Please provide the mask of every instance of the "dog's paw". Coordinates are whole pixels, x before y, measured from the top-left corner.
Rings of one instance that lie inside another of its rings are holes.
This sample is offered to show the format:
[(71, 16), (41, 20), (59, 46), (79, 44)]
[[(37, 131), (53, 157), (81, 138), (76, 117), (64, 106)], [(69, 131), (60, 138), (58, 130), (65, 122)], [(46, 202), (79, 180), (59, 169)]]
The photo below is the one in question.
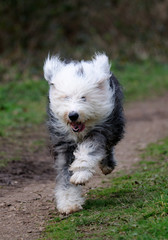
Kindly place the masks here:
[(114, 169), (116, 165), (116, 162), (113, 158), (113, 161), (109, 161), (103, 160), (100, 162), (99, 163), (99, 168), (101, 169), (102, 173), (106, 175), (111, 173)]
[(84, 170), (89, 168), (87, 167), (90, 167), (87, 161), (83, 160), (78, 161), (80, 160), (75, 160), (71, 165), (69, 170), (74, 172), (79, 171), (84, 171)]
[(75, 212), (80, 211), (82, 208), (83, 203), (84, 205), (84, 199), (81, 195), (81, 188), (73, 185), (71, 185), (67, 188), (58, 185), (55, 192), (56, 201), (56, 205), (58, 210), (61, 214), (65, 214), (66, 215)]
[(70, 204), (67, 203), (66, 205), (58, 207), (60, 206), (57, 206), (58, 211), (62, 214), (65, 215), (66, 215), (79, 211), (83, 209), (81, 205), (80, 204), (76, 204), (72, 205), (72, 203)]
[(101, 166), (100, 164), (100, 168), (103, 174), (106, 175), (111, 173), (114, 169), (114, 167), (105, 166)]
[(88, 183), (89, 179), (93, 176), (93, 174), (91, 171), (87, 170), (84, 170), (82, 171), (78, 171), (74, 172), (70, 179), (70, 181), (72, 184), (79, 185), (84, 185), (87, 181)]

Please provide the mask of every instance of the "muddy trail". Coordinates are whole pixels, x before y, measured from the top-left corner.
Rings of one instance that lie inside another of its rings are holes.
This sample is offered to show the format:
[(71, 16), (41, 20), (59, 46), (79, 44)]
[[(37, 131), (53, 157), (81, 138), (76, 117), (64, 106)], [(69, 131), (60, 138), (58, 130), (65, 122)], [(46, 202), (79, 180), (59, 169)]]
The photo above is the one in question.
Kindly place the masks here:
[[(2, 139), (0, 143), (1, 145), (0, 150), (5, 149), (6, 153), (12, 155), (15, 150), (15, 146), (17, 146), (17, 152), (21, 161), (15, 160), (10, 163), (7, 168), (0, 169), (0, 239), (5, 240), (29, 240), (38, 239), (45, 226), (46, 221), (52, 217), (53, 213), (57, 214), (54, 203), (53, 193), (54, 189), (54, 182), (55, 176), (53, 166), (53, 161), (49, 154), (49, 151), (47, 147), (48, 138), (45, 129), (45, 125), (37, 129), (29, 130), (24, 134), (20, 134), (16, 140), (17, 144), (16, 144), (5, 139)], [(145, 148), (148, 143), (153, 142), (168, 135), (168, 109), (167, 105), (168, 101), (168, 93), (165, 96), (143, 102), (131, 103), (125, 108), (125, 112), (127, 120), (127, 124), (125, 137), (116, 148), (116, 158), (118, 161), (118, 165), (113, 173), (107, 176), (102, 175), (99, 171), (95, 176), (93, 180), (86, 185), (84, 189), (84, 194), (87, 195), (87, 189), (103, 186), (107, 186), (101, 182), (104, 180), (108, 183), (108, 179), (114, 177), (118, 171), (123, 170), (127, 172), (133, 168), (135, 163), (139, 160), (139, 153)]]

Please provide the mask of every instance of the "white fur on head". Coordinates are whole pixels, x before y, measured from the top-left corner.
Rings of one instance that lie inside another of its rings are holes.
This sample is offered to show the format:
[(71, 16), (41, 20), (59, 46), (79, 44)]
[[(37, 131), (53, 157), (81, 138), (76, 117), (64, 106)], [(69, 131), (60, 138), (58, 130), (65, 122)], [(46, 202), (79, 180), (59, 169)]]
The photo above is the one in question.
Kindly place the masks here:
[(68, 116), (70, 112), (77, 112), (79, 115), (78, 121), (83, 123), (85, 126), (85, 130), (80, 133), (83, 134), (94, 125), (99, 123), (109, 116), (112, 111), (114, 107), (114, 95), (115, 89), (111, 88), (109, 83), (110, 73), (110, 66), (108, 58), (105, 54), (98, 54), (90, 61), (85, 61), (77, 62), (71, 61), (70, 63), (66, 64), (57, 57), (48, 57), (44, 65), (44, 74), (46, 79), (50, 84), (49, 94), (50, 104), (50, 108), (54, 114), (60, 121), (62, 125), (62, 130), (63, 128), (67, 131), (71, 130), (71, 126), (69, 124), (69, 118)]
[(103, 81), (109, 79), (110, 75), (110, 66), (108, 57), (104, 54), (103, 54), (97, 53), (99, 54), (95, 54), (95, 56), (93, 60), (92, 59), (93, 65), (95, 70), (99, 76), (99, 81)]
[(59, 56), (54, 56), (50, 57), (48, 54), (48, 58), (45, 61), (43, 69), (44, 69), (44, 76), (46, 80), (50, 83), (52, 79), (56, 72), (60, 70), (62, 66), (63, 68), (64, 64), (59, 58)]

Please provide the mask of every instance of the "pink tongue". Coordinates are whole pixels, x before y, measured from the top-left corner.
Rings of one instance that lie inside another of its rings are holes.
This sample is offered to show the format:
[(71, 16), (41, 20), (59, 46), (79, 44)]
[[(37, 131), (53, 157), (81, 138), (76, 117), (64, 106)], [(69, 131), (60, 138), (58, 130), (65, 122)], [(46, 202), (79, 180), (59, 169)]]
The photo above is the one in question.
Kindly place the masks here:
[(84, 130), (85, 126), (84, 124), (80, 123), (71, 123), (72, 128), (74, 132), (80, 132)]

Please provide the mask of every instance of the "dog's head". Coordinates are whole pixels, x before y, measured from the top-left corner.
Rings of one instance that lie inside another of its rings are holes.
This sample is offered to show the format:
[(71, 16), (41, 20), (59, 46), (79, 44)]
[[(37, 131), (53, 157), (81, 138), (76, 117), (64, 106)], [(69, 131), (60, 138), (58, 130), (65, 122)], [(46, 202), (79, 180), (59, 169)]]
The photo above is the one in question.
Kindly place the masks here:
[(49, 93), (50, 104), (50, 108), (54, 114), (58, 119), (64, 123), (69, 127), (76, 133), (82, 132), (88, 128), (100, 123), (103, 120), (112, 112), (114, 105), (114, 97), (113, 99), (114, 92), (110, 87), (109, 83), (110, 73), (110, 66), (108, 58), (105, 54), (98, 54), (90, 61), (85, 61), (77, 62), (73, 61), (68, 64), (60, 60), (58, 56), (50, 57), (47, 58), (44, 65), (44, 75), (50, 86)]

